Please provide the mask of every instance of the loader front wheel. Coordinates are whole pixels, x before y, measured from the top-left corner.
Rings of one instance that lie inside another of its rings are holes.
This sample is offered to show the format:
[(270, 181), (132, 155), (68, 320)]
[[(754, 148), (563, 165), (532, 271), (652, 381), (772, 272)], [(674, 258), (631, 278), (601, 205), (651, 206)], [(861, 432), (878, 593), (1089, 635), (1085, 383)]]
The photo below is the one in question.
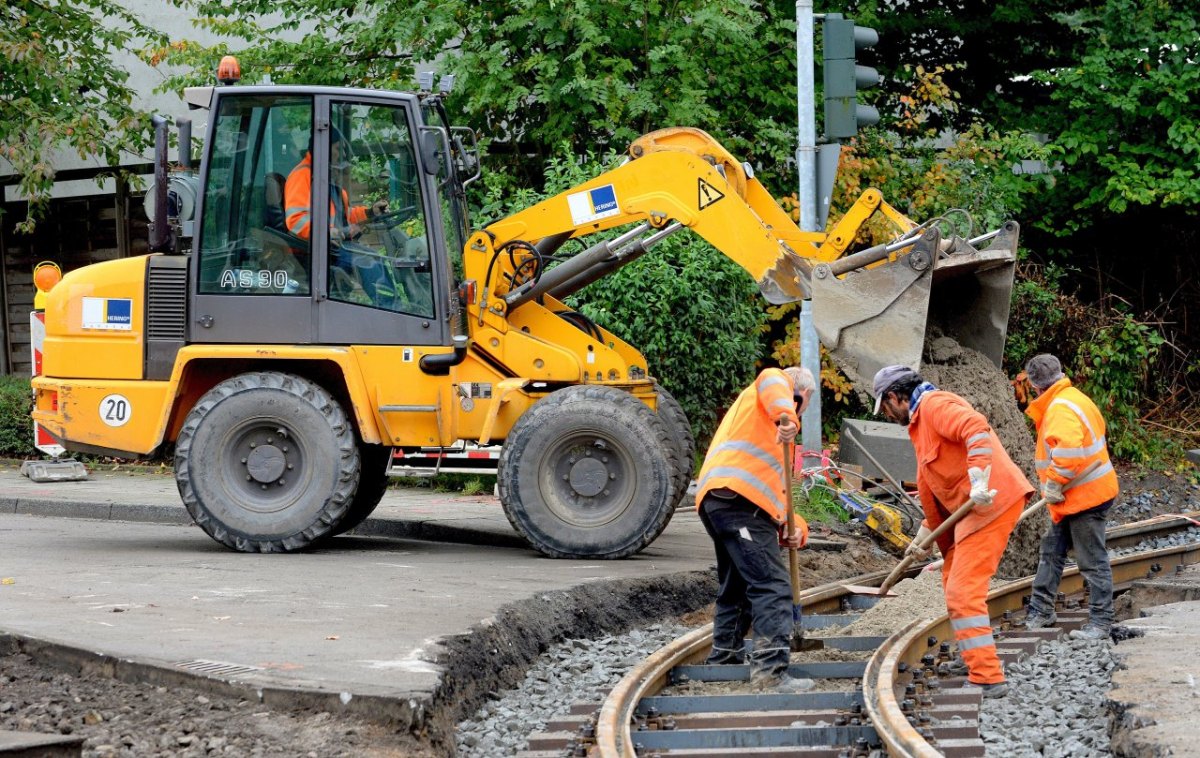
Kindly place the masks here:
[(175, 467), (177, 484), (184, 503), (192, 518), (216, 541), (243, 552), (281, 552), (305, 549), (331, 536), (350, 505), (358, 483), (360, 460), (354, 430), (340, 404), (323, 388), (299, 376), (276, 372), (257, 372), (236, 376), (215, 386), (198, 401), (185, 420), (176, 443)]
[(637, 553), (658, 536), (674, 511), (674, 470), (662, 441), (665, 434), (662, 420), (644, 403), (629, 393), (612, 387), (576, 386), (562, 389), (535, 403), (514, 425), (504, 444), (498, 466), (498, 485), (501, 502), (513, 527), (541, 552), (551, 557), (616, 559)]

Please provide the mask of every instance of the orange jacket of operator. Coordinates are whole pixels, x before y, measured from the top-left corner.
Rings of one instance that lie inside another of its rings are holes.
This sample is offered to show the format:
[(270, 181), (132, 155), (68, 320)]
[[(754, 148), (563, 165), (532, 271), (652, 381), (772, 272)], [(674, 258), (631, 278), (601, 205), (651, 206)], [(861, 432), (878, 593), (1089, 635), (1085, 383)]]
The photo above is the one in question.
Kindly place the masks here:
[(936, 528), (949, 514), (969, 501), (970, 485), (967, 469), (991, 467), (989, 488), (997, 491), (993, 504), (982, 508), (978, 506), (955, 525), (953, 540), (944, 535), (938, 542), (944, 554), (949, 546), (986, 526), (1010, 508), (1023, 506), (1034, 489), (1026, 477), (1010, 458), (986, 418), (961, 397), (948, 391), (932, 390), (922, 396), (908, 427), (918, 463), (917, 480), (919, 495), (929, 528)]
[[(1119, 491), (1118, 478), (1109, 458), (1106, 442), (1106, 424), (1098, 408), (1085, 394), (1073, 387), (1069, 379), (1063, 378), (1049, 387), (1028, 406), (1026, 412), (1033, 420), (1037, 429), (1036, 466), (1040, 481), (1054, 480), (1064, 485), (1072, 484), (1072, 488), (1064, 492), (1065, 501), (1048, 505), (1052, 520), (1057, 523), (1067, 516), (1092, 508), (1116, 497)], [(1095, 461), (1100, 466), (1082, 479), (1076, 478), (1079, 473)]]
[[(309, 239), (311, 235), (312, 154), (307, 153), (301, 163), (296, 166), (289, 175), (285, 184), (285, 223), (290, 232), (300, 238)], [(367, 220), (367, 209), (362, 206), (350, 206), (348, 193), (344, 189), (340, 189), (342, 207), (346, 209), (348, 223), (361, 224)], [(332, 223), (338, 214), (332, 197), (330, 201), (329, 217)]]
[(786, 519), (787, 502), (784, 495), (784, 464), (783, 447), (777, 440), (777, 422), (786, 417), (798, 425), (792, 383), (782, 369), (770, 368), (761, 372), (753, 384), (744, 390), (724, 417), (712, 441), (700, 473), (696, 500), (698, 508), (707, 492), (719, 488), (728, 488), (760, 507), (779, 524)]

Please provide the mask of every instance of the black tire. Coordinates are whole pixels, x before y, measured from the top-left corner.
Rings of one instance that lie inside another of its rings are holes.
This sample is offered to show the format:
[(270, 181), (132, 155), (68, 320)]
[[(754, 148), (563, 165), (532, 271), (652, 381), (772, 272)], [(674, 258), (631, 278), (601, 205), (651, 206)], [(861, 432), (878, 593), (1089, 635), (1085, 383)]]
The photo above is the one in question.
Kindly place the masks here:
[(685, 412), (680, 404), (671, 393), (660, 385), (656, 390), (658, 397), (657, 413), (666, 425), (669, 441), (674, 447), (673, 455), (675, 466), (674, 486), (675, 490), (673, 507), (678, 508), (685, 498), (693, 476), (695, 449), (695, 441)]
[(501, 502), (513, 527), (539, 551), (551, 557), (617, 559), (637, 553), (659, 535), (674, 511), (673, 467), (662, 421), (646, 404), (627, 392), (609, 387), (579, 385), (560, 390), (537, 402), (515, 423), (504, 444), (498, 464), (497, 480)]
[(390, 481), (388, 474), (392, 453), (392, 447), (365, 443), (359, 446), (360, 472), (358, 487), (351, 502), (342, 519), (333, 530), (334, 536), (346, 533), (363, 523), (377, 507), (388, 488)]
[(330, 536), (350, 505), (359, 479), (359, 454), (354, 430), (340, 404), (323, 388), (299, 376), (276, 372), (242, 374), (220, 383), (203, 396), (187, 416), (176, 443), (175, 466), (177, 484), (185, 505), (195, 522), (219, 543), (243, 552), (279, 552), (305, 549)]

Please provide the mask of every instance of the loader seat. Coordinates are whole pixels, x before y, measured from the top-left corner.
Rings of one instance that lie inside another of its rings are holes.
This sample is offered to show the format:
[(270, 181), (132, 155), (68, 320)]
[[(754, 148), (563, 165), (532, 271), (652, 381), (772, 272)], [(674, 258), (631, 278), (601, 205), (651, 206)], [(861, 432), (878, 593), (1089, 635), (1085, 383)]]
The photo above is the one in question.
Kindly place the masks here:
[(293, 234), (287, 229), (284, 208), (284, 190), (286, 179), (281, 173), (270, 172), (264, 175), (263, 198), (263, 223), (260, 237), (263, 247), (263, 263), (273, 269), (281, 268), (287, 271), (290, 279), (297, 283), (295, 294), (309, 294), (311, 256), (309, 241)]

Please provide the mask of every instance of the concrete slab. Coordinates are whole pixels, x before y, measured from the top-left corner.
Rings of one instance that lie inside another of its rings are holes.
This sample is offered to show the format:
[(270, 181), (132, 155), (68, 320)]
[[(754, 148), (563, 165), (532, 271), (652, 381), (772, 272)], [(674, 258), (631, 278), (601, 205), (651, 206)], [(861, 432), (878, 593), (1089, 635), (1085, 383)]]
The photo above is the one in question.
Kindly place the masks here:
[(324, 707), (331, 698), (353, 711), (358, 705), (419, 727), (423, 710), (435, 693), (441, 671), (442, 640), (493, 622), (504, 605), (615, 579), (637, 580), (707, 570), (713, 561), (711, 544), (693, 509), (679, 510), (663, 536), (641, 554), (619, 562), (549, 560), (527, 547), (510, 526), (497, 499), (489, 495), (467, 497), (423, 490), (391, 490), (362, 531), (385, 539), (346, 535), (315, 552), (285, 555), (248, 555), (227, 550), (190, 523), (170, 475), (93, 471), (90, 481), (37, 484), (11, 469), (0, 470), (0, 634), (10, 634), (8, 648), (39, 650), (101, 666), (124, 679), (134, 666), (153, 681), (176, 682), (184, 675), (206, 676), (267, 700)]
[[(1123, 666), (1113, 673), (1113, 688), (1109, 695), (1112, 718), (1112, 753), (1117, 756), (1200, 756), (1200, 745), (1195, 738), (1195, 718), (1200, 705), (1200, 601), (1190, 600), (1142, 608), (1143, 617), (1123, 622), (1125, 626), (1145, 632), (1144, 636), (1121, 641), (1115, 651)], [(1193, 591), (1200, 587), (1200, 567), (1189, 567), (1181, 573), (1170, 577), (1164, 592), (1195, 596)], [(1148, 591), (1155, 582), (1145, 582)], [(1136, 587), (1131, 594), (1141, 591)]]

